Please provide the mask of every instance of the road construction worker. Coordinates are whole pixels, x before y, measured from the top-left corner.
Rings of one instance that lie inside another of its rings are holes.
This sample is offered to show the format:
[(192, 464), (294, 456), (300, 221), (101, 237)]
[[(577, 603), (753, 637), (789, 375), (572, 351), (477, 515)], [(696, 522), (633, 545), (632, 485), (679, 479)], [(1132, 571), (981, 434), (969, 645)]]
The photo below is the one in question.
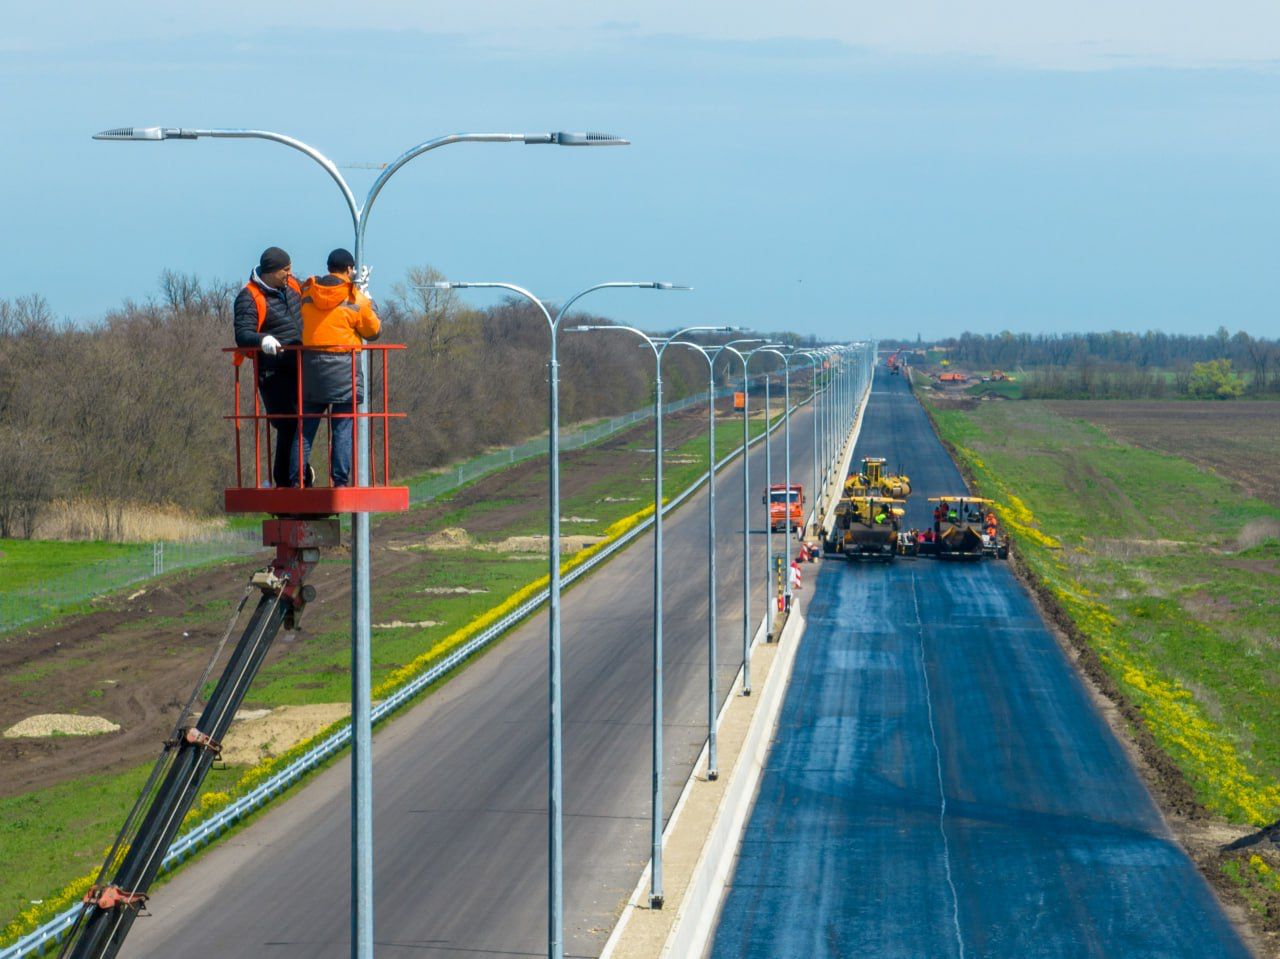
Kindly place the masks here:
[(883, 525), (886, 521), (888, 517), (882, 507), (877, 513), (875, 517), (875, 523), (878, 525)]
[(986, 515), (985, 520), (987, 526), (993, 528), (997, 526), (997, 521), (994, 512), (989, 510)]
[(933, 512), (933, 531), (936, 536), (940, 531), (940, 525), (944, 515), (943, 506), (940, 502), (935, 508)]
[(257, 385), (266, 413), (272, 418), (267, 421), (275, 432), (275, 450), (272, 467), (272, 479), (275, 486), (280, 487), (296, 484), (296, 472), (291, 477), (290, 464), (297, 459), (297, 357), (281, 348), (301, 344), (300, 286), (293, 276), (289, 253), (278, 247), (270, 247), (262, 252), (258, 267), (252, 270), (248, 281), (236, 296), (233, 307), (234, 338), (237, 347), (256, 348), (262, 351), (257, 358)]
[(377, 339), (382, 329), (372, 299), (357, 286), (354, 258), (350, 252), (340, 248), (331, 252), (327, 260), (328, 276), (311, 278), (303, 285), (301, 302), (303, 358), (303, 459), (307, 460), (321, 421), (328, 414), (332, 447), (330, 477), (333, 487), (349, 486), (355, 478), (351, 476), (353, 439), (353, 399), (351, 394), (354, 362), (356, 385), (355, 404), (362, 402), (365, 386), (358, 359), (353, 358), (363, 341)]

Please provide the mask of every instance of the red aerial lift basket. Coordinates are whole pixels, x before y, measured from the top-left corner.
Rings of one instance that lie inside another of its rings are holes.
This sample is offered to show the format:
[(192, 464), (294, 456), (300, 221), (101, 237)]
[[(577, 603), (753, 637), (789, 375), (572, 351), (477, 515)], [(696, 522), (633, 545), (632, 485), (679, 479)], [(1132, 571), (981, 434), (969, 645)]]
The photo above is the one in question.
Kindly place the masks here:
[[(367, 344), (345, 350), (350, 361), (352, 403), (331, 406), (327, 412), (309, 414), (303, 412), (305, 348), (283, 347), (297, 366), (297, 413), (269, 414), (264, 408), (257, 387), (261, 351), (254, 348), (228, 348), (223, 351), (232, 355), (234, 366), (234, 413), (226, 418), (234, 422), (236, 453), (236, 485), (224, 491), (226, 513), (266, 513), (281, 516), (324, 516), (336, 514), (405, 511), (409, 506), (409, 488), (390, 485), (389, 421), (406, 415), (389, 411), (388, 353), (406, 348), (399, 344)], [(317, 485), (304, 486), (305, 470), (300, 470), (296, 485), (276, 487), (271, 484), (272, 445), (275, 438), (271, 423), (292, 419), (296, 424), (297, 459), (302, 461), (304, 420), (323, 419), (330, 427), (336, 419), (352, 419), (351, 485), (336, 488), (329, 485), (332, 443), (321, 446), (319, 431), (312, 452)], [(361, 413), (356, 404), (356, 385), (360, 351), (367, 351), (370, 363), (365, 389), (369, 410)], [(361, 420), (367, 424), (370, 439), (369, 484), (359, 484), (362, 451), (356, 437)], [(245, 358), (251, 361), (254, 376), (243, 391), (241, 373)], [(244, 412), (245, 392), (252, 396), (252, 412)]]

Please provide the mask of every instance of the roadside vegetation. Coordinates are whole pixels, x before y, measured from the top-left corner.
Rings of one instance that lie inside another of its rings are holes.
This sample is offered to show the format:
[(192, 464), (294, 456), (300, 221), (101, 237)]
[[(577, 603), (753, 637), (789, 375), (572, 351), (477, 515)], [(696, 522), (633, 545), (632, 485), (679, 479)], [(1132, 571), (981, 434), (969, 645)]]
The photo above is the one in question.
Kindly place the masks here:
[[(964, 334), (926, 346), (891, 339), (880, 343), (881, 350), (902, 347), (918, 366), (939, 371), (961, 371), (977, 382), (966, 388), (971, 396), (1010, 399), (1161, 399), (1224, 400), (1242, 397), (1280, 399), (1280, 340), (1253, 336), (1243, 331), (1232, 334), (1224, 327), (1208, 336), (1169, 335), (1158, 331), (1075, 334)], [(1016, 376), (1013, 381), (1000, 381), (997, 371)]]
[[(545, 488), (545, 465), (528, 464), (488, 476), (393, 521), (385, 520), (375, 532), (375, 567), (383, 570), (374, 579), (373, 677), (375, 698), (382, 699), (546, 585), (545, 505), (529, 509), (526, 487)], [(6, 849), (37, 851), (0, 877), (0, 943), (17, 937), (68, 906), (83, 893), (149, 764), (84, 776), (0, 800)], [(641, 426), (619, 442), (578, 451), (566, 458), (562, 512), (567, 570), (649, 515), (652, 492), (652, 431)], [(245, 701), (246, 710), (331, 705), (349, 701), (349, 636), (340, 594), (319, 602), (307, 612), (305, 640), (294, 645), (264, 667)], [(247, 792), (342, 723), (321, 718), (300, 741), (277, 743), (251, 762), (214, 769), (190, 818), (189, 826)], [(671, 497), (696, 481), (707, 469), (707, 440), (697, 426), (685, 426), (686, 441), (666, 452), (664, 482)], [(233, 601), (220, 599), (187, 608), (160, 625), (176, 634), (226, 620)], [(731, 452), (741, 441), (740, 419), (723, 413), (717, 436), (717, 459)], [(35, 709), (42, 691), (76, 678), (48, 673), (25, 685)], [(345, 579), (346, 563), (339, 557), (321, 562), (335, 582)], [(65, 671), (94, 671), (91, 659), (57, 661)], [(100, 814), (87, 815), (84, 796), (98, 796)], [(752, 421), (752, 436), (763, 432), (762, 416)], [(81, 705), (88, 710), (98, 701), (87, 699)], [(11, 688), (21, 677), (3, 680)]]

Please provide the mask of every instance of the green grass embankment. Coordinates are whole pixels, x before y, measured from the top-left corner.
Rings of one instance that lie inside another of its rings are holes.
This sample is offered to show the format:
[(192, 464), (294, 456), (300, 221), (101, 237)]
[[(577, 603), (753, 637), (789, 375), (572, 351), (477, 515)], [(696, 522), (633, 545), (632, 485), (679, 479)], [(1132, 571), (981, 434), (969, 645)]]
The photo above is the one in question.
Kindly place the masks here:
[(140, 556), (145, 549), (147, 559), (150, 559), (150, 545), (97, 542), (71, 542), (0, 539), (0, 595), (28, 589), (54, 579), (59, 579), (97, 564)]
[(1280, 574), (1280, 510), (1239, 493), (1230, 482), (1184, 460), (1115, 442), (1090, 424), (1058, 416), (1039, 403), (983, 403), (970, 410), (931, 408), (940, 433), (953, 447), (982, 492), (997, 500), (1025, 565), (1087, 641), (1124, 697), (1136, 708), (1159, 748), (1178, 766), (1199, 803), (1232, 823), (1263, 825), (1280, 817), (1280, 672), (1276, 646), (1280, 601), (1275, 585)]
[[(401, 574), (379, 577), (373, 583), (372, 657), (374, 698), (385, 697), (546, 585), (546, 555), (502, 553), (480, 548), (426, 549), (431, 561)], [(0, 832), (7, 857), (16, 863), (0, 874), (0, 945), (13, 941), (83, 896), (150, 765), (115, 774), (91, 776), (0, 801)], [(340, 702), (350, 700), (350, 633), (337, 629), (309, 636), (305, 645), (263, 669), (246, 698), (246, 708)], [(562, 523), (562, 536), (579, 534), (615, 538), (644, 519), (652, 499), (652, 438), (643, 433), (629, 444), (637, 467), (621, 479), (616, 474), (563, 499), (561, 515), (578, 521)], [(186, 824), (190, 825), (246, 793), (341, 723), (254, 767), (213, 768)], [(666, 453), (663, 484), (669, 499), (693, 484), (708, 468), (706, 433)], [(527, 511), (478, 538), (481, 546), (510, 537), (545, 533), (545, 511)], [(449, 525), (466, 529), (470, 520), (503, 504), (501, 500), (487, 500), (422, 521), (422, 537)], [(737, 418), (717, 425), (717, 460), (741, 444), (741, 421)], [(618, 455), (590, 449), (575, 455), (573, 469), (589, 471), (596, 456)], [(423, 592), (433, 586), (484, 589), (483, 593), (439, 594)], [(594, 549), (564, 558), (565, 570), (580, 564)], [(208, 609), (175, 618), (175, 625), (208, 617)], [(377, 627), (396, 620), (408, 623), (435, 622), (431, 627)], [(763, 432), (763, 419), (750, 422), (753, 438)], [(455, 498), (458, 490), (438, 502)]]

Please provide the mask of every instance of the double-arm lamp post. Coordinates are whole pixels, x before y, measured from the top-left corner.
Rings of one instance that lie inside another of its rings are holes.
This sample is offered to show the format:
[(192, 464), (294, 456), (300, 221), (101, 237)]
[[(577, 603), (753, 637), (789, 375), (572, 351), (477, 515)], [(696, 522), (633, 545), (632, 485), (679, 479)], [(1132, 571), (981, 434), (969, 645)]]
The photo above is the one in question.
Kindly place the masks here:
[(585, 295), (599, 290), (625, 288), (664, 290), (686, 290), (690, 288), (659, 281), (617, 281), (593, 285), (571, 296), (553, 317), (545, 303), (525, 288), (502, 282), (456, 282), (443, 281), (430, 284), (433, 288), (447, 290), (477, 288), (505, 290), (531, 301), (549, 323), (550, 338), (548, 411), (549, 415), (549, 495), (550, 505), (548, 525), (549, 607), (549, 791), (548, 796), (549, 842), (548, 959), (563, 959), (563, 715), (561, 653), (561, 594), (560, 505), (558, 336), (561, 322), (571, 307)]
[[(790, 355), (788, 346), (780, 345), (761, 348), (755, 352), (771, 353), (782, 359), (784, 366), (784, 434), (785, 482), (784, 506), (785, 524), (783, 582), (784, 605), (789, 607), (791, 599), (791, 505), (790, 404), (789, 385)], [(769, 414), (769, 381), (766, 375), (766, 540), (767, 548), (766, 571), (766, 582), (770, 588), (773, 580), (772, 563), (772, 482), (770, 444), (767, 431)], [(769, 636), (772, 637), (774, 617), (774, 602), (768, 589), (767, 619)]]
[[(752, 637), (750, 619), (750, 528), (751, 504), (749, 470), (749, 456), (744, 453), (743, 468), (743, 622), (742, 642), (743, 664), (743, 696), (751, 696), (750, 667), (750, 649)], [(766, 343), (744, 354), (730, 345), (724, 348), (738, 357), (742, 364), (743, 372), (743, 449), (749, 451), (750, 438), (749, 431), (749, 368), (751, 357), (778, 344)], [(769, 422), (766, 404), (763, 440), (767, 451), (769, 440)], [(766, 590), (766, 611), (769, 607), (769, 598)]]
[(812, 431), (812, 478), (811, 495), (813, 499), (813, 513), (815, 528), (821, 524), (820, 512), (821, 498), (818, 475), (818, 420), (817, 361), (821, 353), (817, 350), (799, 350), (793, 356), (808, 360), (811, 370), (812, 404), (810, 412)]
[(661, 340), (633, 327), (618, 325), (588, 325), (568, 328), (570, 332), (625, 332), (639, 337), (652, 351), (655, 361), (654, 545), (653, 632), (651, 871), (650, 907), (661, 909), (664, 902), (662, 874), (663, 690), (663, 501), (662, 358), (673, 341), (692, 333), (725, 333), (736, 332), (735, 328), (720, 326), (689, 326)]
[[(707, 777), (713, 781), (718, 779), (718, 761), (716, 720), (719, 706), (717, 687), (717, 612), (716, 513), (715, 378), (714, 374), (715, 364), (721, 352), (731, 350), (741, 356), (733, 347), (741, 344), (761, 342), (760, 338), (735, 339), (718, 347), (708, 347), (688, 341), (674, 340), (673, 345), (686, 347), (699, 353), (708, 363), (709, 430), (708, 439), (709, 472), (708, 477), (708, 676), (707, 699), (708, 748)], [(749, 453), (748, 438), (744, 436), (743, 452), (744, 460)], [(744, 625), (749, 613), (749, 603), (744, 602)]]
[[(351, 953), (354, 959), (373, 959), (373, 912), (370, 611), (369, 513), (355, 513), (352, 518), (353, 537), (352, 562), (352, 908)], [(372, 205), (390, 178), (407, 163), (426, 152), (457, 143), (522, 143), (530, 145), (589, 146), (627, 145), (627, 140), (607, 134), (554, 132), (538, 133), (465, 133), (448, 135), (418, 143), (388, 164), (372, 184), (362, 205), (335, 164), (318, 150), (295, 138), (272, 131), (245, 129), (210, 129), (147, 127), (111, 128), (95, 135), (94, 139), (112, 141), (150, 141), (212, 139), (257, 139), (275, 142), (299, 151), (321, 166), (341, 191), (352, 222), (357, 273), (363, 266), (365, 232)], [(367, 417), (357, 417), (358, 485), (369, 484), (369, 433)], [(360, 354), (361, 371), (368, 380), (368, 356)], [(359, 413), (368, 413), (368, 396), (359, 405)]]

